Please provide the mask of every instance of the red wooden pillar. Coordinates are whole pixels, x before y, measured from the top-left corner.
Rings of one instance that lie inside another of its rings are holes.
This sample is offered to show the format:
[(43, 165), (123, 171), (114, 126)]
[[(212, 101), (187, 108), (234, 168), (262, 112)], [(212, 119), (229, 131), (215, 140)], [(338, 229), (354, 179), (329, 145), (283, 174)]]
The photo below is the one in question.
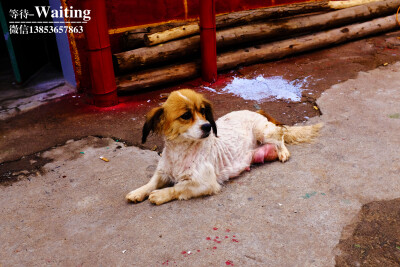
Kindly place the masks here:
[(89, 94), (94, 105), (102, 107), (112, 106), (118, 104), (118, 100), (116, 87), (115, 76), (113, 66), (108, 30), (105, 0), (83, 0), (83, 8), (86, 9), (91, 10), (91, 18), (85, 25), (84, 32), (87, 42), (89, 58), (89, 67), (92, 84), (92, 88)]
[(209, 82), (215, 82), (217, 78), (217, 65), (216, 42), (216, 34), (215, 11), (215, 0), (200, 0), (200, 26), (201, 48), (202, 64), (201, 62), (202, 80)]

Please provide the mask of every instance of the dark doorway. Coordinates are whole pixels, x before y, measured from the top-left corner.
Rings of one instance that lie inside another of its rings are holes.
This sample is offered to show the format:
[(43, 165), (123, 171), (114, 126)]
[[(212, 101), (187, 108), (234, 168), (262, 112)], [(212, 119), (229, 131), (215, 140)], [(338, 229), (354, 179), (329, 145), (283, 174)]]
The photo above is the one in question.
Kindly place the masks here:
[[(0, 1), (4, 15), (2, 24), (6, 23), (6, 30), (9, 32), (3, 32), (3, 35), (7, 41), (9, 59), (13, 65), (18, 69), (14, 71), (15, 81), (19, 83), (23, 83), (27, 81), (49, 63), (52, 67), (61, 71), (60, 61), (59, 59), (55, 33), (24, 33), (21, 28), (23, 26), (31, 27), (47, 25), (48, 26), (52, 26), (52, 24), (34, 24), (35, 18), (31, 19), (29, 17), (26, 19), (19, 17), (13, 19), (10, 13), (13, 10), (18, 11), (27, 10), (29, 13), (34, 14), (34, 6), (48, 6), (49, 2), (46, 0), (34, 0), (30, 1)], [(48, 18), (42, 18), (41, 21), (52, 22), (50, 15)], [(12, 27), (20, 29), (16, 32), (11, 31)], [(22, 24), (14, 23), (17, 21), (28, 22)], [(4, 53), (4, 45), (2, 45), (2, 57)], [(10, 57), (10, 52), (15, 55)]]
[[(31, 22), (38, 19), (14, 19), (10, 14), (10, 10), (28, 10), (32, 15), (35, 11), (34, 6), (49, 6), (49, 1), (45, 0), (17, 1), (8, 1), (0, 0), (0, 4), (2, 8), (1, 20), (0, 61), (0, 106), (7, 106), (10, 100), (28, 97), (42, 93), (65, 83), (61, 67), (55, 33), (34, 33), (10, 32), (12, 25), (17, 25), (16, 21)], [(40, 20), (47, 21), (45, 25), (49, 26), (53, 23), (51, 17)], [(29, 26), (34, 26), (39, 24), (25, 23)]]

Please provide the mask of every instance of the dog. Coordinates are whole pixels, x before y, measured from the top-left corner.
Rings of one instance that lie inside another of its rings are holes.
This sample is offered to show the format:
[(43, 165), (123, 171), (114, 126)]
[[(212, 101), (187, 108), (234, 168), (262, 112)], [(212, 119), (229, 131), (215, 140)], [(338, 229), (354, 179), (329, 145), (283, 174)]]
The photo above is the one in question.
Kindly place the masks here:
[[(151, 110), (147, 115), (142, 134), (142, 143), (146, 142), (148, 135), (152, 132), (163, 135), (165, 144), (160, 161), (153, 176), (147, 184), (127, 194), (126, 201), (135, 203), (140, 202), (148, 198), (151, 203), (158, 205), (177, 199), (184, 200), (201, 196), (217, 194), (221, 189), (223, 183), (229, 179), (237, 176), (245, 170), (249, 170), (252, 163), (262, 163), (271, 145), (275, 148), (278, 159), (282, 162), (289, 160), (290, 154), (285, 144), (293, 144), (310, 142), (317, 137), (322, 124), (317, 124), (309, 126), (283, 126), (271, 119), (256, 112), (245, 110), (231, 112), (214, 121), (212, 104), (204, 96), (190, 89), (183, 89), (171, 93), (164, 104)], [(175, 185), (171, 187), (164, 187), (171, 183)]]

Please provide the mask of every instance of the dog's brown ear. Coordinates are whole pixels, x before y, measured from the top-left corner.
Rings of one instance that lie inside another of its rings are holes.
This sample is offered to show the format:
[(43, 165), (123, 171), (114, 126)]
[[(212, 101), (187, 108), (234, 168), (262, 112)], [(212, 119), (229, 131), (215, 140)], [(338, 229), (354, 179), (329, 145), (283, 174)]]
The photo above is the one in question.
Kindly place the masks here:
[(215, 121), (213, 117), (213, 110), (212, 105), (209, 101), (205, 100), (204, 99), (205, 113), (205, 117), (210, 124), (211, 124), (213, 132), (217, 138), (217, 129)]
[(154, 108), (147, 114), (145, 123), (142, 130), (142, 144), (144, 144), (145, 143), (147, 138), (151, 131), (156, 132), (160, 131), (160, 126), (161, 118), (164, 112), (163, 108), (161, 107), (156, 107), (158, 108)]

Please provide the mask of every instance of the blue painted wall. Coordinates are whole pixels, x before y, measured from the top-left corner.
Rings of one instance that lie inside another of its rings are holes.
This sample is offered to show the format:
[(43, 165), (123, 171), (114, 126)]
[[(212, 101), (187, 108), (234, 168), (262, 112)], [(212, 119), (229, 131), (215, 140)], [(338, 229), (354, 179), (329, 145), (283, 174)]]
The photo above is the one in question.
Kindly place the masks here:
[[(56, 33), (56, 39), (60, 58), (64, 79), (69, 83), (74, 86), (76, 86), (76, 79), (72, 61), (69, 43), (68, 37), (67, 33)], [(61, 5), (60, 0), (49, 0), (50, 5), (51, 9), (59, 10)], [(53, 22), (64, 22), (64, 18), (53, 18)], [(61, 23), (57, 23), (57, 26), (66, 25)]]

